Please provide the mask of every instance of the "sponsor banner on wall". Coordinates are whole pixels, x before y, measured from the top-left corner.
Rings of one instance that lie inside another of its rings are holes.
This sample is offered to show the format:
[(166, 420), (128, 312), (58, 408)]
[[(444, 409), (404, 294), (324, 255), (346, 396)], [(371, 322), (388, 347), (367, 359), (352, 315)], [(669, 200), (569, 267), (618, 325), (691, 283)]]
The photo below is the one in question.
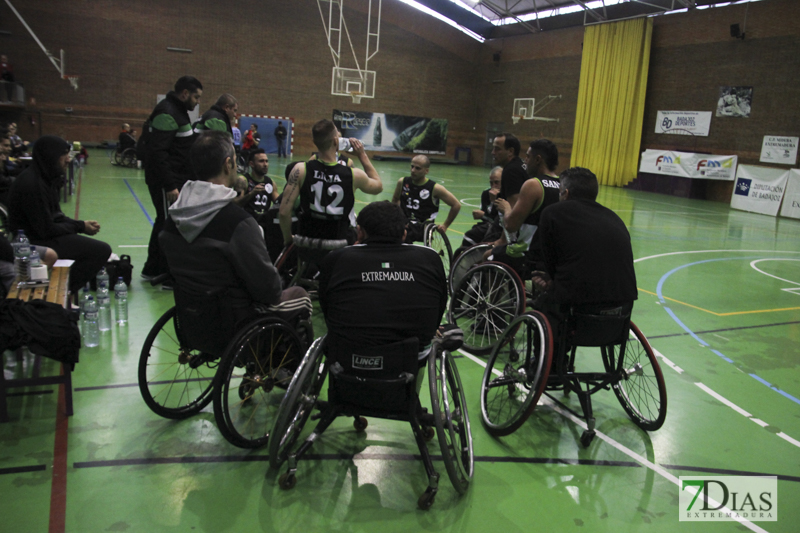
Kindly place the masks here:
[(445, 119), (436, 119), (370, 112), (358, 112), (333, 110), (333, 121), (343, 136), (356, 138), (363, 142), (367, 150), (374, 151), (419, 153), (424, 154), (445, 154), (449, 122)]
[(641, 162), (639, 170), (641, 172), (676, 176), (699, 179), (707, 179), (731, 181), (735, 179), (738, 158), (734, 155), (711, 155), (671, 151), (653, 150), (649, 149), (642, 153)]
[(688, 111), (658, 111), (656, 124), (655, 133), (685, 135), (704, 136), (708, 136), (711, 122), (712, 112)]
[(780, 214), (784, 217), (788, 217), (800, 219), (800, 170), (796, 169), (791, 169), (789, 173), (787, 181), (786, 189)]
[(763, 140), (760, 162), (794, 165), (796, 161), (798, 149), (798, 141), (800, 141), (800, 137), (790, 137), (765, 135)]
[(731, 207), (742, 210), (774, 216), (777, 215), (784, 194), (789, 172), (785, 170), (749, 165), (739, 165), (731, 200)]

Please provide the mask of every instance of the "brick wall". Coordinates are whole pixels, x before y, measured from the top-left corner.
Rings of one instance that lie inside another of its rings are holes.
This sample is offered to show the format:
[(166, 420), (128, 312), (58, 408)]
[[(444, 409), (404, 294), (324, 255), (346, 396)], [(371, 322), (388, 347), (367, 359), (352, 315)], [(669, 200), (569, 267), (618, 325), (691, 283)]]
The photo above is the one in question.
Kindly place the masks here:
[[(22, 135), (34, 139), (40, 131), (92, 142), (115, 138), (121, 121), (139, 126), (154, 105), (156, 94), (165, 93), (179, 76), (192, 73), (204, 82), (205, 94), (200, 108), (207, 109), (221, 92), (232, 92), (239, 100), (241, 113), (295, 116), (298, 135), (294, 143), (297, 154), (313, 150), (307, 131), (316, 119), (330, 116), (333, 109), (374, 111), (449, 119), (448, 157), (460, 146), (471, 147), (473, 164), (483, 163), (487, 123), (500, 123), (525, 143), (537, 137), (550, 137), (561, 148), (561, 169), (569, 166), (579, 82), (583, 29), (579, 27), (494, 40), (480, 44), (443, 23), (392, 0), (384, 0), (380, 51), (369, 64), (377, 73), (376, 98), (354, 106), (348, 98), (329, 95), (332, 63), (316, 1), (242, 0), (235, 3), (204, 0), (185, 2), (90, 0), (39, 0), (15, 5), (47, 47), (55, 53), (62, 47), (67, 53), (67, 72), (81, 75), (79, 91), (72, 91), (7, 7), (0, 3), (0, 28), (12, 34), (0, 36), (0, 49), (9, 56), (33, 103), (24, 113), (10, 114), (19, 122)], [(757, 162), (763, 134), (798, 135), (800, 83), (800, 28), (796, 23), (800, 4), (794, 0), (771, 0), (655, 18), (642, 148), (667, 148), (738, 154), (742, 162)], [(669, 136), (654, 134), (656, 111), (669, 109), (714, 111), (720, 85), (751, 85), (755, 87), (751, 118), (713, 118), (710, 137)], [(559, 122), (524, 121), (511, 125), (512, 99), (531, 96), (540, 100), (548, 95), (562, 95), (540, 113)], [(363, 62), (367, 1), (353, 0), (346, 3), (346, 18), (359, 58)], [(746, 40), (730, 38), (729, 24), (742, 23), (747, 9)], [(191, 54), (167, 52), (167, 46), (193, 49)], [(30, 125), (30, 115), (40, 120), (35, 127)], [(344, 58), (341, 66), (352, 66), (352, 59)], [(500, 62), (492, 59), (499, 50)]]

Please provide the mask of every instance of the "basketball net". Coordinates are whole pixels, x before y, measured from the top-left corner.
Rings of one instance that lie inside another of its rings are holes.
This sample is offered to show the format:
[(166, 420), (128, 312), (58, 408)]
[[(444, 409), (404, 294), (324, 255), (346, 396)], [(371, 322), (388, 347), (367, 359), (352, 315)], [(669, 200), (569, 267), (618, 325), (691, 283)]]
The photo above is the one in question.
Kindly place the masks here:
[(512, 115), (512, 118), (513, 124), (517, 124), (522, 117), (523, 116), (517, 115)]

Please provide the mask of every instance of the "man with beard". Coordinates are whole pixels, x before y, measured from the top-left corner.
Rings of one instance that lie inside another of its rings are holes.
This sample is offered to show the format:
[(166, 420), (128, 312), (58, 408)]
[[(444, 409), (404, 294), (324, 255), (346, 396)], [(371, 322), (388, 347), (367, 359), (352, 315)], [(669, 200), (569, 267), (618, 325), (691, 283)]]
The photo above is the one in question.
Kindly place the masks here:
[[(186, 181), (193, 177), (189, 161), (189, 152), (196, 137), (191, 124), (188, 112), (197, 106), (203, 91), (201, 82), (192, 76), (183, 76), (175, 84), (174, 91), (170, 91), (164, 100), (158, 103), (148, 119), (150, 126), (146, 147), (145, 170), (145, 178), (156, 212), (156, 218), (153, 224), (148, 250), (148, 257), (141, 274), (144, 279), (150, 280), (168, 272), (166, 261), (159, 245), (158, 236), (164, 226), (167, 208), (177, 199), (180, 189)], [(162, 288), (171, 289), (171, 282), (166, 282)]]
[(47, 135), (36, 141), (32, 154), (33, 163), (18, 176), (11, 188), (9, 196), (9, 227), (14, 234), (20, 229), (24, 230), (31, 244), (52, 248), (60, 259), (71, 259), (75, 261), (70, 270), (70, 290), (73, 294), (94, 278), (99, 269), (108, 261), (111, 251), (109, 244), (78, 234), (95, 235), (100, 231), (100, 224), (93, 220), (72, 220), (61, 211), (59, 203), (59, 190), (64, 185), (65, 174), (69, 160), (70, 145), (60, 137)]

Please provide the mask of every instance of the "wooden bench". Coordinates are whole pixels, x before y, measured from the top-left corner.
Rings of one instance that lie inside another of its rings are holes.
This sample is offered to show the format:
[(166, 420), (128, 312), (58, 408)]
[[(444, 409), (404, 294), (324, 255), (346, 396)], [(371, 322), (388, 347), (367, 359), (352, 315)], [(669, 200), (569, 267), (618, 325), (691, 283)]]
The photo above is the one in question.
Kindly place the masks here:
[[(0, 423), (4, 423), (9, 421), (7, 406), (7, 390), (13, 388), (47, 385), (65, 384), (65, 409), (67, 417), (73, 415), (71, 372), (69, 365), (62, 364), (62, 375), (40, 377), (41, 356), (35, 355), (33, 367), (32, 377), (24, 378), (5, 379), (4, 372), (0, 372)], [(18, 289), (16, 282), (6, 298), (27, 301), (40, 299), (66, 307), (69, 305), (68, 298), (69, 267), (58, 266), (53, 268), (48, 286), (44, 286), (33, 288)], [(23, 362), (22, 352), (18, 351), (16, 355), (18, 364)]]

